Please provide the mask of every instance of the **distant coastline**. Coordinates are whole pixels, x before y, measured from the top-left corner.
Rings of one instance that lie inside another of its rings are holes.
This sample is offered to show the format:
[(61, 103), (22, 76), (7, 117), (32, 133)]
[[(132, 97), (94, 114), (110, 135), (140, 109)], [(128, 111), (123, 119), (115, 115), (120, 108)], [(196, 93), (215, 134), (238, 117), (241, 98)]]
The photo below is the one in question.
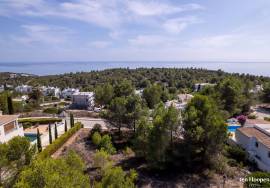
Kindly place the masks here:
[(216, 70), (220, 69), (227, 72), (232, 73), (242, 73), (255, 75), (260, 76), (270, 76), (270, 62), (225, 62), (203, 61), (140, 61), (91, 61), (87, 62), (79, 61), (65, 61), (59, 62), (0, 62), (0, 72), (6, 72), (23, 73), (39, 75), (47, 75), (62, 74), (72, 72), (85, 72), (115, 68), (146, 68), (193, 68), (202, 68), (212, 70)]

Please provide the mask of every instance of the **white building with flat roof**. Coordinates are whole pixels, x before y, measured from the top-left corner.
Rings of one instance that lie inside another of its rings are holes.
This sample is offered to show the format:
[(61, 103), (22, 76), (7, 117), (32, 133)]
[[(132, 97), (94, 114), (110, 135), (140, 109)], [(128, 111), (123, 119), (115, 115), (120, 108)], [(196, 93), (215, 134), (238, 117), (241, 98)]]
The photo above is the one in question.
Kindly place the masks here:
[(165, 107), (168, 108), (171, 106), (172, 106), (179, 110), (184, 110), (186, 108), (187, 104), (193, 97), (193, 95), (189, 94), (180, 94), (176, 97), (179, 99), (175, 100), (168, 101), (165, 103)]
[(56, 87), (49, 87), (43, 86), (42, 85), (41, 90), (44, 96), (50, 96), (57, 97), (59, 98), (61, 93), (60, 89)]
[(16, 92), (23, 93), (27, 94), (32, 92), (32, 86), (24, 85), (20, 85), (22, 86), (17, 86), (15, 89)]
[(235, 133), (235, 137), (236, 143), (242, 147), (247, 152), (250, 159), (255, 161), (259, 169), (263, 170), (264, 171), (270, 172), (270, 124), (256, 124), (252, 126), (238, 128)]
[(79, 91), (79, 89), (71, 88), (67, 88), (65, 89), (61, 92), (61, 96), (65, 99), (71, 99), (71, 98), (74, 93), (78, 93)]
[(2, 115), (2, 113), (0, 110), (0, 143), (2, 143), (6, 142), (10, 140), (14, 137), (19, 136), (24, 136), (24, 131), (22, 125), (19, 124), (17, 120), (18, 119), (18, 115)]
[(72, 106), (73, 108), (84, 109), (93, 109), (94, 107), (94, 93), (92, 92), (77, 92), (72, 95)]

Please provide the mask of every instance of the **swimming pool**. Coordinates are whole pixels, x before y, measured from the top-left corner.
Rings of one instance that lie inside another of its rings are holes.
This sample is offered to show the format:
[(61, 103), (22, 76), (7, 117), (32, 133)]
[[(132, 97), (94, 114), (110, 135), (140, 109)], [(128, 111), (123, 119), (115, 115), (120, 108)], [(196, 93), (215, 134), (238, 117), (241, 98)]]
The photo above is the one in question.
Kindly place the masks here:
[(240, 128), (242, 126), (238, 125), (228, 125), (227, 128), (229, 132), (235, 132), (237, 128)]
[(25, 133), (24, 136), (31, 142), (35, 141), (37, 138), (37, 134), (35, 133)]

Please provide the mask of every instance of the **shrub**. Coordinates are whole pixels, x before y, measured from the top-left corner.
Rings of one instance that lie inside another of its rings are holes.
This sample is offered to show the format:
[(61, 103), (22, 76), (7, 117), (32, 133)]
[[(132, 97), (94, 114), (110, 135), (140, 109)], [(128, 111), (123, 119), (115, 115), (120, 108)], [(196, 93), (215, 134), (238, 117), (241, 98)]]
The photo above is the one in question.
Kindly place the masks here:
[(37, 158), (41, 159), (45, 159), (45, 158), (49, 157), (59, 149), (68, 139), (82, 127), (82, 124), (80, 123), (76, 123), (74, 127), (70, 128), (67, 132), (60, 136), (58, 139), (54, 140), (52, 144), (48, 145), (44, 150), (37, 155)]
[(43, 110), (43, 113), (54, 114), (58, 114), (58, 109), (54, 107), (49, 107), (51, 108), (47, 108)]
[(32, 123), (28, 122), (24, 123), (23, 124), (23, 129), (26, 129), (31, 127), (32, 125)]
[(91, 135), (95, 133), (96, 132), (101, 133), (102, 129), (100, 124), (94, 124), (94, 126), (91, 131)]
[(264, 117), (264, 120), (269, 121), (270, 121), (270, 117)]
[(238, 146), (228, 146), (226, 147), (227, 157), (231, 158), (235, 160), (239, 163), (240, 162), (246, 163), (247, 161), (247, 155), (245, 151), (241, 148)]
[(92, 141), (94, 145), (99, 146), (100, 143), (102, 138), (100, 134), (98, 133), (100, 132), (95, 132), (92, 136)]
[(257, 119), (257, 116), (254, 114), (250, 114), (249, 116), (248, 114), (248, 119)]
[(52, 96), (52, 101), (59, 101), (59, 98), (54, 96)]
[(123, 149), (123, 154), (126, 156), (130, 156), (134, 154), (134, 153), (132, 149), (128, 147), (126, 147), (124, 151)]
[(24, 119), (19, 119), (18, 122), (23, 124), (24, 127), (28, 127), (38, 124), (50, 124), (50, 123), (52, 124), (58, 122), (62, 122), (62, 119), (60, 118), (22, 118)]
[(234, 159), (228, 159), (228, 161), (227, 162), (229, 166), (235, 167), (239, 165), (239, 163)]
[(63, 110), (63, 108), (51, 107), (49, 108), (47, 108), (43, 110), (43, 113), (52, 114), (60, 114)]
[(99, 146), (102, 150), (103, 147), (104, 150), (110, 154), (112, 154), (116, 153), (116, 150), (113, 145), (111, 141), (111, 137), (108, 135), (104, 135), (101, 140)]
[(111, 163), (110, 162), (109, 156), (110, 157), (108, 153), (102, 149), (100, 150), (99, 150), (94, 154), (93, 161), (93, 167), (104, 169), (106, 168), (104, 167), (108, 167)]
[(246, 120), (246, 116), (242, 115), (241, 115), (237, 117), (238, 122), (243, 126), (245, 124)]

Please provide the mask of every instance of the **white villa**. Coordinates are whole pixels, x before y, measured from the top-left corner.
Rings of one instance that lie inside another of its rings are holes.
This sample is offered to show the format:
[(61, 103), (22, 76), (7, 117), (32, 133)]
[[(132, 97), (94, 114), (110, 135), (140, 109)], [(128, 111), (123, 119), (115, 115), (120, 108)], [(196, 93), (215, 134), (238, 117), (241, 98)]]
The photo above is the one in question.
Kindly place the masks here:
[(242, 127), (237, 129), (235, 133), (235, 137), (236, 143), (242, 147), (247, 152), (250, 159), (255, 161), (257, 164), (258, 168), (264, 171), (270, 172), (270, 124), (255, 124), (254, 126)]
[(43, 86), (42, 85), (41, 90), (44, 96), (50, 96), (57, 97), (59, 98), (61, 93), (60, 89), (56, 87), (47, 87)]
[(263, 91), (263, 85), (255, 85), (255, 87), (249, 91), (251, 92), (249, 93), (258, 93), (262, 91)]
[(78, 93), (79, 91), (79, 89), (71, 88), (67, 88), (63, 90), (61, 94), (61, 95), (64, 99), (71, 98), (74, 93)]
[(93, 109), (94, 107), (94, 93), (92, 92), (77, 92), (72, 95), (72, 105), (74, 108), (78, 108), (82, 109), (84, 108), (89, 109), (89, 108)]
[(8, 141), (14, 137), (17, 136), (24, 136), (24, 132), (23, 127), (19, 124), (18, 123), (17, 118), (18, 120), (18, 116), (16, 115), (2, 115), (2, 113), (0, 110), (0, 143), (3, 143)]
[(178, 97), (179, 102), (186, 103), (190, 101), (193, 97), (193, 95), (189, 94), (180, 94), (176, 97)]
[(22, 86), (17, 86), (15, 89), (16, 92), (28, 94), (28, 93), (32, 92), (32, 86), (24, 85), (20, 85)]
[(204, 87), (209, 86), (214, 86), (217, 84), (205, 83), (196, 83), (194, 86), (194, 91), (197, 92), (201, 91)]
[(189, 94), (179, 94), (177, 97), (179, 98), (176, 100), (167, 101), (165, 104), (166, 109), (167, 108), (171, 106), (172, 106), (179, 110), (183, 110), (185, 109), (187, 104), (193, 97), (193, 95)]

